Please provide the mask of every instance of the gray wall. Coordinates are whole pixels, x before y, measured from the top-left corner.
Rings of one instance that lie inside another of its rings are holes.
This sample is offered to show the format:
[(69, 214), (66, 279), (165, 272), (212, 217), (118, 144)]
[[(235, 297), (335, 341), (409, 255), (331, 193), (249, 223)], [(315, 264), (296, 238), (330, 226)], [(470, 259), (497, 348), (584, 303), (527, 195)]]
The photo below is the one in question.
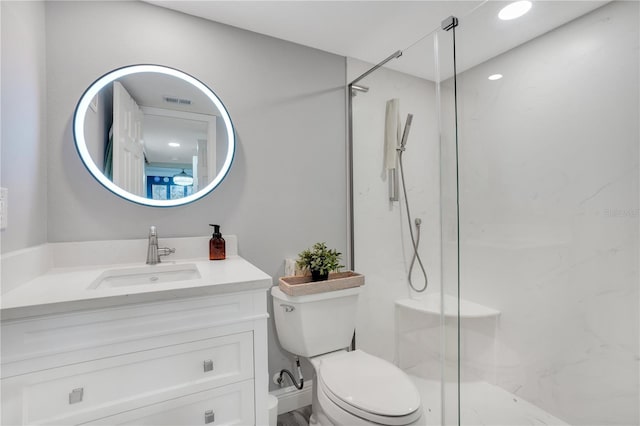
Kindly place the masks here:
[[(145, 238), (150, 224), (158, 226), (160, 237), (200, 236), (209, 233), (209, 223), (221, 223), (223, 232), (238, 235), (241, 255), (275, 278), (283, 274), (283, 258), (296, 256), (298, 252), (317, 241), (323, 241), (346, 253), (345, 58), (138, 2), (46, 2), (47, 142), (47, 196), (30, 186), (21, 191), (26, 195), (38, 194), (39, 201), (48, 198), (46, 209), (49, 242)], [(111, 69), (133, 63), (157, 63), (184, 70), (210, 86), (226, 104), (236, 128), (238, 146), (233, 168), (220, 187), (204, 199), (187, 206), (167, 209), (150, 208), (132, 204), (110, 194), (88, 174), (75, 151), (71, 130), (73, 110), (84, 89), (99, 76)], [(270, 329), (270, 371), (291, 367), (291, 361), (279, 348), (273, 333)], [(37, 164), (39, 154), (16, 152), (2, 158), (3, 166), (20, 158), (30, 164)], [(43, 226), (45, 214), (22, 225), (21, 233), (31, 231), (31, 225)], [(20, 121), (31, 127), (36, 117), (28, 116)], [(20, 245), (27, 246), (45, 242), (44, 237)]]
[(46, 158), (47, 150), (45, 124), (46, 71), (45, 66), (45, 8), (42, 2), (0, 2), (1, 20), (1, 157), (0, 174), (1, 186), (9, 189), (9, 200), (8, 209), (9, 227), (0, 233), (2, 253), (46, 243), (47, 216), (46, 211), (47, 194), (46, 179)]

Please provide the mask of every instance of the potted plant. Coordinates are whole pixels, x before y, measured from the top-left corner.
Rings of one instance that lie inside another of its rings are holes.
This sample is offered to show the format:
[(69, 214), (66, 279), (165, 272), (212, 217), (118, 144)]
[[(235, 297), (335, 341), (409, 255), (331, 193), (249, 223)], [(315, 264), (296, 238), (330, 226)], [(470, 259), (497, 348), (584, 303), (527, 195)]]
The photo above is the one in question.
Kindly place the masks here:
[(312, 277), (312, 281), (320, 281), (328, 279), (329, 272), (336, 271), (345, 266), (340, 264), (341, 253), (334, 249), (328, 249), (325, 243), (318, 242), (310, 249), (306, 249), (299, 254), (296, 264), (299, 269), (305, 271), (310, 271)]

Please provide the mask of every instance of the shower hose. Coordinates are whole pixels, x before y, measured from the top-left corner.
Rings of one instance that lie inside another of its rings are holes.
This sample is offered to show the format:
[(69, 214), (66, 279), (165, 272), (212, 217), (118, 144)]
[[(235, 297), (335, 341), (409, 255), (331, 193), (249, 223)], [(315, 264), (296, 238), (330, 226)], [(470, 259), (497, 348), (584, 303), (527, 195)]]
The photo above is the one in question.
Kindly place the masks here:
[[(418, 293), (424, 292), (427, 288), (428, 284), (428, 278), (427, 273), (419, 254), (418, 250), (420, 239), (420, 233), (421, 221), (418, 217), (415, 222), (417, 238), (414, 238), (414, 235), (406, 188), (403, 167), (403, 163), (402, 159), (404, 151), (404, 147), (397, 149), (399, 154), (398, 159), (399, 157), (400, 170), (403, 192), (409, 228), (413, 249), (413, 254), (408, 274), (408, 281), (411, 288)], [(412, 281), (412, 273), (416, 260), (417, 260), (424, 279), (424, 285), (419, 288), (415, 287)]]

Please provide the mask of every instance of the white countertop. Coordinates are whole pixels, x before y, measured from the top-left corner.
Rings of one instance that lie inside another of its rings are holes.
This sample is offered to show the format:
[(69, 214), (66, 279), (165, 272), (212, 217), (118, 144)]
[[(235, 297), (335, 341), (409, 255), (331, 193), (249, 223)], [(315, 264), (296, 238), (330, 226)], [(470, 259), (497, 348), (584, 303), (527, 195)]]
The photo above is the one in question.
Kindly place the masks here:
[(179, 297), (192, 297), (242, 291), (266, 289), (272, 286), (272, 278), (239, 256), (233, 255), (224, 260), (211, 261), (207, 258), (183, 259), (175, 261), (163, 260), (161, 265), (174, 264), (196, 264), (201, 278), (179, 281), (131, 285), (127, 286), (90, 288), (91, 284), (105, 271), (124, 268), (148, 268), (152, 270), (153, 266), (139, 262), (135, 263), (94, 266), (60, 267), (50, 269), (45, 273), (24, 283), (2, 295), (0, 307), (2, 320), (21, 318), (32, 316), (106, 307), (134, 303), (139, 303), (173, 299)]

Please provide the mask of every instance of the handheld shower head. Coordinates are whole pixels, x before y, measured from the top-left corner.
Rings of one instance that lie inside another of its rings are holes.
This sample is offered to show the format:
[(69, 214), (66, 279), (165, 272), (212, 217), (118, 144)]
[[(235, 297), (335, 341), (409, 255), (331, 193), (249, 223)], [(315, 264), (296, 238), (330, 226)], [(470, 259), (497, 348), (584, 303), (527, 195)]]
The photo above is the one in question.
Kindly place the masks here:
[(405, 123), (403, 134), (401, 140), (400, 147), (403, 151), (405, 148), (410, 130), (413, 117), (413, 114), (408, 114)]

